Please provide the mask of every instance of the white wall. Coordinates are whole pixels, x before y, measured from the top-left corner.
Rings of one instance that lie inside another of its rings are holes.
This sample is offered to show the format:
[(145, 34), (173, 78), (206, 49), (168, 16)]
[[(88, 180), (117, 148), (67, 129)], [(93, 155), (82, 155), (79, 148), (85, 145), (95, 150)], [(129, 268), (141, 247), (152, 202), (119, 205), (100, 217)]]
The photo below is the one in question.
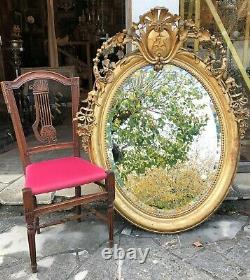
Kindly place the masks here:
[(139, 20), (139, 16), (151, 9), (157, 6), (164, 7), (168, 8), (171, 13), (175, 14), (179, 14), (179, 0), (132, 0), (132, 21), (134, 22), (138, 22)]

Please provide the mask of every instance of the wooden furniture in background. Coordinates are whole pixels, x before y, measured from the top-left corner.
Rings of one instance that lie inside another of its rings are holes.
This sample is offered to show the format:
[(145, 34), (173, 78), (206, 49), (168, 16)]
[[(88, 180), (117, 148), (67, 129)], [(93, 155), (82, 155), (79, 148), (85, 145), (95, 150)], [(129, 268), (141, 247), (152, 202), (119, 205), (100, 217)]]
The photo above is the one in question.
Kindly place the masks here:
[[(81, 211), (81, 205), (97, 201), (103, 201), (107, 202), (107, 217), (99, 214), (108, 224), (110, 245), (113, 245), (113, 204), (115, 196), (114, 184), (115, 182), (113, 173), (105, 170), (81, 158), (77, 134), (76, 133), (77, 125), (73, 121), (73, 138), (71, 142), (64, 142), (58, 143), (57, 138), (56, 130), (52, 122), (52, 117), (49, 100), (49, 85), (48, 80), (52, 80), (71, 88), (72, 100), (72, 117), (74, 118), (78, 110), (79, 102), (79, 78), (67, 78), (57, 73), (53, 72), (40, 70), (26, 73), (20, 76), (12, 82), (2, 82), (1, 85), (8, 111), (10, 113), (16, 136), (21, 159), (23, 165), (25, 177), (25, 185), (23, 189), (23, 199), (30, 254), (32, 272), (37, 272), (35, 234), (40, 233), (40, 229), (52, 225), (59, 224), (66, 221), (76, 219), (80, 221), (82, 216)], [(36, 118), (32, 127), (36, 138), (41, 144), (34, 147), (28, 147), (21, 124), (20, 118), (15, 101), (13, 90), (18, 89), (26, 83), (30, 83), (33, 82), (33, 93), (35, 104)], [(37, 204), (36, 195), (73, 187), (75, 188), (75, 197), (65, 201), (49, 205), (39, 206)], [(30, 155), (42, 152), (63, 149), (73, 149), (73, 156), (31, 163)], [(59, 221), (45, 224), (39, 224), (39, 217), (45, 214), (70, 208), (76, 206), (77, 214)], [(98, 193), (81, 196), (81, 185), (87, 184), (93, 182), (104, 188), (103, 191)]]

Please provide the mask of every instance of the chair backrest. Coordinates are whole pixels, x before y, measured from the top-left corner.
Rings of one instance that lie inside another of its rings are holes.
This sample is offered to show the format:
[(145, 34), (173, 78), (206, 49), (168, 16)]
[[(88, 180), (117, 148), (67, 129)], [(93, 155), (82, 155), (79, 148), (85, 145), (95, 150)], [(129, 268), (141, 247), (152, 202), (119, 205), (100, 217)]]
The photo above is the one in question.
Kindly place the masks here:
[[(13, 81), (5, 81), (1, 82), (2, 90), (9, 114), (10, 113), (15, 132), (20, 155), (24, 170), (27, 165), (31, 163), (30, 157), (32, 154), (49, 151), (63, 149), (72, 148), (74, 156), (80, 156), (79, 143), (78, 137), (76, 132), (77, 126), (76, 122), (73, 122), (72, 129), (73, 134), (72, 137), (72, 141), (60, 142), (57, 139), (57, 131), (52, 122), (53, 117), (51, 109), (51, 95), (53, 91), (51, 88), (50, 84), (56, 82), (62, 86), (66, 86), (70, 88), (71, 96), (72, 113), (72, 122), (78, 110), (79, 104), (79, 78), (77, 77), (69, 78), (57, 73), (49, 71), (37, 70), (39, 71), (33, 71), (23, 74)], [(35, 138), (40, 143), (37, 146), (29, 147), (26, 140), (18, 108), (14, 94), (14, 90), (22, 90), (27, 83), (31, 89), (32, 101), (32, 107), (34, 108), (35, 116), (35, 120), (32, 126)]]

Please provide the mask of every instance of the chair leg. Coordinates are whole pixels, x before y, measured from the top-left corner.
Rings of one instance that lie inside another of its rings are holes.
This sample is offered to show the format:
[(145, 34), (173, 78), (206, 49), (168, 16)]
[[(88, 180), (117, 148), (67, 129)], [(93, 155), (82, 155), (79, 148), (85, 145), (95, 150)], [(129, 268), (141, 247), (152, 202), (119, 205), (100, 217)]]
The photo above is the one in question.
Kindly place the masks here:
[[(39, 224), (40, 226), (39, 217), (36, 217), (35, 222), (35, 227), (37, 234), (40, 234), (40, 231)], [(34, 203), (36, 209), (37, 207), (37, 200), (36, 196), (33, 196), (34, 200)]]
[(29, 248), (30, 252), (31, 266), (32, 272), (35, 273), (37, 272), (36, 252), (35, 235), (35, 230), (33, 224), (28, 224), (27, 226), (28, 230), (27, 232), (28, 236)]
[[(80, 197), (81, 195), (81, 186), (77, 186), (76, 188), (75, 186), (75, 195), (76, 197)], [(76, 206), (76, 213), (77, 215), (81, 215), (81, 205), (77, 205), (79, 206)], [(81, 222), (81, 218), (80, 218), (76, 220), (79, 222)]]
[(108, 217), (108, 222), (109, 238), (109, 244), (110, 248), (113, 247), (114, 243), (114, 236), (113, 231), (114, 233), (113, 227), (113, 223), (114, 211), (113, 206), (108, 206), (108, 213), (107, 211)]
[(27, 225), (27, 231), (29, 247), (30, 256), (31, 264), (31, 268), (33, 273), (37, 272), (36, 252), (35, 235), (36, 231), (35, 230), (34, 208), (35, 208), (33, 195), (30, 189), (24, 188), (23, 191), (23, 200), (25, 217)]
[(109, 246), (112, 247), (113, 247), (114, 243), (114, 227), (113, 223), (114, 217), (114, 208), (115, 190), (115, 179), (114, 174), (113, 172), (109, 172), (105, 182), (106, 189), (108, 192), (108, 207), (107, 214), (109, 237)]

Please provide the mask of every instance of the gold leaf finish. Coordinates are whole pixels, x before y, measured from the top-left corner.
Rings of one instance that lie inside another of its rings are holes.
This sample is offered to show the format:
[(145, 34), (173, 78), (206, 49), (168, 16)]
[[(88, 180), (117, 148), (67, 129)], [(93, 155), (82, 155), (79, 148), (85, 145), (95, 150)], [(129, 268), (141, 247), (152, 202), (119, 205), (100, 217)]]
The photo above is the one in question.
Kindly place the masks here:
[[(97, 52), (93, 69), (95, 80), (94, 86), (74, 119), (78, 120), (78, 132), (82, 139), (82, 147), (89, 152), (91, 160), (97, 164), (106, 168), (112, 168), (108, 158), (108, 150), (106, 138), (108, 118), (115, 101), (115, 96), (119, 88), (126, 78), (137, 70), (149, 65), (153, 67), (155, 71), (160, 71), (165, 65), (170, 64), (185, 70), (197, 79), (207, 91), (215, 109), (220, 123), (221, 143), (221, 158), (213, 181), (207, 188), (207, 193), (193, 206), (187, 207), (185, 211), (168, 214), (157, 214), (149, 209), (144, 209), (130, 197), (124, 195), (123, 190), (117, 185), (115, 207), (119, 213), (134, 224), (151, 231), (160, 232), (176, 232), (186, 230), (197, 225), (209, 217), (217, 208), (226, 196), (235, 173), (239, 152), (240, 138), (244, 138), (247, 128), (247, 121), (249, 117), (249, 112), (246, 106), (248, 101), (235, 81), (227, 72), (227, 61), (226, 52), (221, 42), (206, 30), (197, 28), (191, 20), (182, 21), (180, 17), (172, 14), (166, 8), (154, 8), (140, 17), (140, 22), (132, 24), (129, 29), (119, 33), (107, 40)], [(190, 46), (194, 40), (198, 40), (200, 49), (202, 49), (202, 58), (194, 53), (193, 49), (185, 49), (183, 44), (187, 41)], [(129, 187), (136, 189), (136, 194), (140, 195), (144, 181), (138, 181)], [(162, 202), (171, 200), (173, 205), (176, 201), (174, 196), (162, 196)], [(202, 188), (202, 182), (196, 178), (198, 183), (195, 187), (194, 192)], [(126, 53), (132, 43), (136, 48), (134, 52)], [(147, 179), (149, 189), (155, 184)], [(162, 174), (163, 181), (167, 181), (166, 176)], [(147, 197), (145, 192), (145, 199), (149, 200), (151, 195)]]

